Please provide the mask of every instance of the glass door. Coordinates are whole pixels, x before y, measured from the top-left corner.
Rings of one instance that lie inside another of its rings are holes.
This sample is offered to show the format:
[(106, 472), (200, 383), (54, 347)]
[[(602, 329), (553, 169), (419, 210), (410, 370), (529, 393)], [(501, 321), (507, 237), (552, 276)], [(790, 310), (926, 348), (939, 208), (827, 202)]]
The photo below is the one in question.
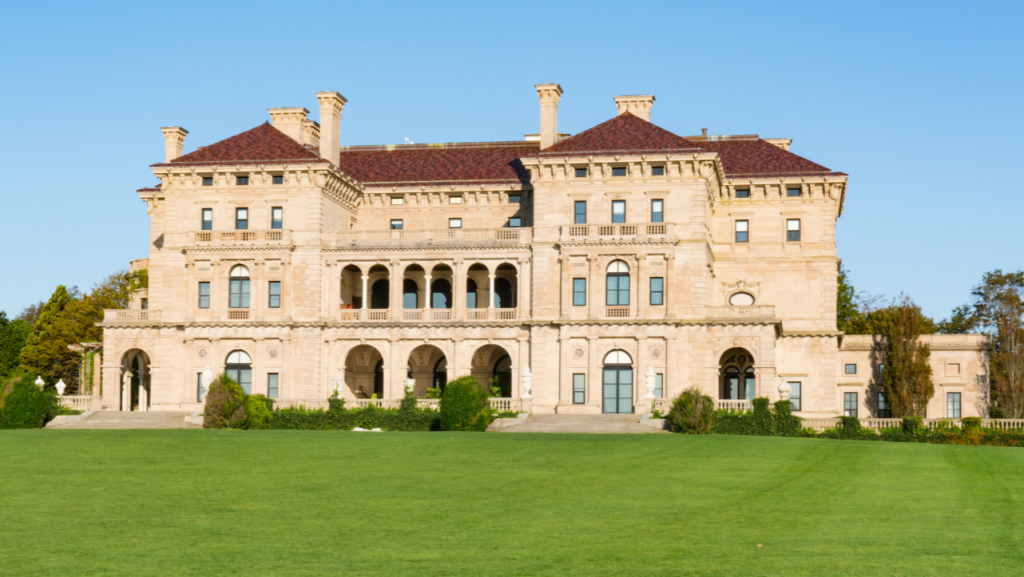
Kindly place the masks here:
[(603, 372), (603, 413), (607, 414), (634, 413), (633, 400), (633, 372), (631, 366), (623, 366), (605, 365)]

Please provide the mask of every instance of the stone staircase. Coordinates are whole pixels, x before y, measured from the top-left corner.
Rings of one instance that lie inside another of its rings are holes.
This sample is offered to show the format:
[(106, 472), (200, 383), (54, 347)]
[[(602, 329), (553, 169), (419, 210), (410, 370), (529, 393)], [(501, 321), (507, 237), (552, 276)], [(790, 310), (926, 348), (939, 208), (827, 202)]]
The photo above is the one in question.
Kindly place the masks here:
[(642, 419), (640, 414), (589, 414), (585, 415), (561, 414), (531, 414), (522, 424), (500, 428), (499, 432), (518, 433), (522, 432), (541, 433), (660, 433), (667, 432), (660, 428), (662, 421), (656, 420)]
[(87, 411), (81, 415), (57, 417), (45, 427), (52, 429), (171, 429), (202, 428), (198, 425), (186, 422), (186, 418), (193, 412), (167, 411), (137, 412), (105, 411)]

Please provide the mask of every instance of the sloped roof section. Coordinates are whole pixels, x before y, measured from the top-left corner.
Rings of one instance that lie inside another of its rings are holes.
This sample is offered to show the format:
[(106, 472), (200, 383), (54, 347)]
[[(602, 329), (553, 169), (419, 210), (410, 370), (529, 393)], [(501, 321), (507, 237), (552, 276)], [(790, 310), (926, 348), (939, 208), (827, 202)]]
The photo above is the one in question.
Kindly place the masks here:
[(700, 145), (689, 141), (638, 117), (628, 111), (605, 122), (540, 151), (535, 155), (540, 156), (573, 154), (578, 155), (591, 153), (610, 154), (614, 153), (637, 154), (648, 152), (701, 152), (705, 150)]
[(508, 142), (346, 147), (341, 150), (339, 165), (341, 170), (367, 187), (413, 186), (418, 185), (435, 186), (453, 184), (521, 184), (529, 182), (529, 175), (519, 159), (537, 152), (537, 143), (520, 142)]
[(312, 163), (325, 161), (267, 122), (257, 127), (182, 156), (168, 163), (161, 163), (154, 166), (172, 166), (234, 162), (250, 164), (264, 162)]
[(700, 142), (709, 151), (718, 152), (727, 178), (759, 178), (805, 176), (846, 176), (841, 172), (836, 172), (793, 153), (782, 149), (762, 139), (754, 138), (742, 140), (729, 140)]

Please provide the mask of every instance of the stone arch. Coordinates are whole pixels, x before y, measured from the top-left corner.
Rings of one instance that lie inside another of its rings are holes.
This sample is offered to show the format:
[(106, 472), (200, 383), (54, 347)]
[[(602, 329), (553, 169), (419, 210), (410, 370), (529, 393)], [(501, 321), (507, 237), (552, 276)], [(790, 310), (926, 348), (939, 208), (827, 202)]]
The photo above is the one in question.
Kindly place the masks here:
[[(513, 397), (518, 395), (519, 387), (518, 379), (519, 371), (517, 355), (513, 355), (514, 347), (510, 347), (503, 343), (485, 343), (477, 347), (469, 357), (470, 374), (476, 378), (479, 383), (489, 390), (493, 386), (492, 379), (497, 376), (501, 382), (497, 384), (502, 389), (500, 397)], [(502, 359), (507, 359), (507, 367), (502, 363)], [(501, 363), (501, 371), (496, 370)]]
[[(450, 360), (450, 355), (437, 344), (429, 343), (423, 343), (413, 347), (408, 353), (406, 368), (407, 372), (406, 379), (413, 379), (413, 395), (422, 398), (426, 396), (428, 388), (441, 388), (451, 379)], [(438, 367), (443, 365), (443, 376), (438, 373)]]
[(122, 354), (121, 359), (119, 406), (121, 411), (131, 411), (135, 410), (143, 412), (148, 411), (151, 404), (152, 382), (150, 369), (151, 363), (151, 356), (144, 350), (137, 348), (132, 348), (127, 350)]
[(376, 394), (380, 399), (385, 397), (385, 386), (384, 371), (387, 366), (385, 356), (375, 345), (360, 343), (346, 351), (344, 359), (344, 389), (338, 393), (345, 398), (369, 398)]
[(719, 398), (735, 400), (750, 400), (756, 396), (757, 382), (755, 357), (748, 349), (740, 347), (734, 347), (725, 351), (719, 358)]

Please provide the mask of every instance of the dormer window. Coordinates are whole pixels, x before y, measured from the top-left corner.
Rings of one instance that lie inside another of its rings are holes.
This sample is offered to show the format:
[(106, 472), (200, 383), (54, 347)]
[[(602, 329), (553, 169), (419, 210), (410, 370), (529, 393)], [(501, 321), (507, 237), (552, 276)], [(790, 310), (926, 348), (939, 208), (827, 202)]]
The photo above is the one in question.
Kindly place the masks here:
[(626, 167), (622, 166), (623, 167), (612, 167), (612, 177), (626, 177)]
[(249, 185), (249, 177), (247, 176), (237, 176), (236, 179), (236, 185)]
[(665, 172), (665, 166), (651, 166), (651, 176), (664, 176)]
[(284, 180), (283, 175), (273, 175), (272, 178), (272, 184), (276, 185), (280, 185), (284, 183)]
[(587, 177), (587, 168), (575, 168), (575, 177), (578, 178), (583, 178)]
[(213, 178), (214, 177), (211, 176), (207, 177), (202, 177), (202, 185), (205, 186), (213, 186)]

